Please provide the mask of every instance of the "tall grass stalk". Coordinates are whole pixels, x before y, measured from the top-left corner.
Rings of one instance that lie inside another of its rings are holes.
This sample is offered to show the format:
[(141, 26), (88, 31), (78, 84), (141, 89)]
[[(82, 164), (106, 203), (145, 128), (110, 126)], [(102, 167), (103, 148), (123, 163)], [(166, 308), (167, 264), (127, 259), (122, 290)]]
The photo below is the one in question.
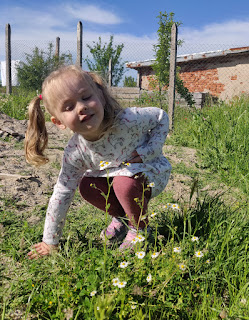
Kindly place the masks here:
[(249, 131), (249, 123), (248, 119), (249, 109), (249, 97), (245, 96), (241, 96), (228, 102), (223, 102), (213, 106), (206, 106), (201, 110), (193, 110), (180, 108), (176, 110), (176, 120), (175, 129), (168, 142), (170, 144), (181, 145), (183, 146), (197, 148), (202, 161), (202, 167), (207, 168), (219, 174), (222, 180), (230, 185), (240, 188), (242, 192), (249, 194), (249, 145), (248, 141)]

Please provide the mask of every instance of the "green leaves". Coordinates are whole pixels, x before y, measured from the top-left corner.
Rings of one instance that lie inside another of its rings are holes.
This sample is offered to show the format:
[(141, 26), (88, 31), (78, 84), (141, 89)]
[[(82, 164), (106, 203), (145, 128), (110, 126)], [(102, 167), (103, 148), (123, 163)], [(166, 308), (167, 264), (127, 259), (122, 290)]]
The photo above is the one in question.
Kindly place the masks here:
[(108, 82), (109, 68), (109, 61), (111, 58), (112, 64), (112, 85), (117, 86), (121, 79), (124, 73), (124, 64), (121, 59), (120, 56), (124, 46), (124, 44), (114, 46), (113, 41), (113, 36), (110, 36), (109, 44), (108, 42), (103, 44), (100, 36), (98, 42), (93, 41), (93, 46), (86, 44), (89, 49), (92, 56), (91, 60), (88, 56), (85, 60), (86, 64), (90, 71), (94, 71), (99, 72), (104, 79)]
[(41, 90), (42, 83), (47, 76), (53, 71), (57, 69), (59, 66), (72, 63), (72, 54), (61, 54), (60, 57), (54, 55), (54, 51), (53, 44), (49, 43), (46, 51), (42, 50), (37, 47), (34, 48), (31, 54), (25, 53), (26, 62), (21, 62), (17, 69), (18, 73), (18, 80), (21, 88), (32, 90)]
[[(157, 32), (158, 36), (158, 43), (154, 47), (156, 61), (153, 67), (155, 71), (158, 81), (159, 91), (161, 95), (162, 89), (169, 86), (169, 79), (170, 61), (171, 39), (171, 29), (174, 23), (179, 27), (182, 23), (180, 22), (174, 22), (174, 13), (172, 12), (168, 14), (160, 12), (159, 17), (158, 15), (159, 21), (159, 27)], [(187, 102), (189, 106), (194, 106), (194, 101), (191, 94), (188, 89), (184, 86), (183, 82), (177, 74), (176, 77), (176, 87), (177, 91)], [(183, 42), (182, 40), (178, 40), (176, 45), (180, 46)]]

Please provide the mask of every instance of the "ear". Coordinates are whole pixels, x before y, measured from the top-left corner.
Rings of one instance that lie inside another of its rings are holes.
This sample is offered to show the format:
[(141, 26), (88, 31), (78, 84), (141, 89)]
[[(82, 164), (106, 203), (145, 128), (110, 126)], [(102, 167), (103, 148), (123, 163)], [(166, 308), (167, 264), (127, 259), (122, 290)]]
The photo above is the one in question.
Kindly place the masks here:
[(53, 116), (51, 118), (52, 123), (56, 125), (59, 129), (63, 130), (67, 128), (66, 127), (63, 123)]

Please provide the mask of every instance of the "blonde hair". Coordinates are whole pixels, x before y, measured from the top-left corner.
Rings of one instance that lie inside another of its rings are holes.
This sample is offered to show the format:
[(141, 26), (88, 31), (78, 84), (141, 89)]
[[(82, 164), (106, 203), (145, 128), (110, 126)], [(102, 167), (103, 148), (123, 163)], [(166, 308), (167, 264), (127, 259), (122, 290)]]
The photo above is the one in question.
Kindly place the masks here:
[[(46, 109), (51, 115), (55, 115), (57, 101), (59, 99), (56, 95), (54, 89), (58, 88), (63, 84), (62, 76), (68, 73), (73, 73), (77, 76), (88, 82), (99, 96), (98, 88), (101, 90), (105, 101), (104, 110), (103, 129), (102, 134), (112, 127), (119, 112), (123, 110), (119, 103), (112, 97), (103, 78), (94, 72), (87, 72), (74, 65), (61, 67), (57, 70), (52, 72), (44, 81), (42, 87), (42, 100)], [(25, 153), (27, 162), (36, 166), (42, 165), (48, 162), (48, 158), (44, 154), (44, 150), (46, 149), (48, 141), (48, 136), (45, 124), (45, 119), (44, 112), (40, 105), (40, 98), (36, 97), (30, 102), (29, 109), (29, 119), (28, 126), (25, 137)]]

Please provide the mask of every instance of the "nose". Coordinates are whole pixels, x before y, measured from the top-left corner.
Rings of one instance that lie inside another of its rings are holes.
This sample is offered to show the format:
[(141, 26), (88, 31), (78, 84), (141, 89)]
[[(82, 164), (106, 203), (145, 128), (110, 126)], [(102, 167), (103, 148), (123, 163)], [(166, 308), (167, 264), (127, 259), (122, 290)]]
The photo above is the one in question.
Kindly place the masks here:
[(76, 107), (78, 114), (83, 114), (87, 109), (86, 105), (82, 102), (84, 101), (78, 101)]

